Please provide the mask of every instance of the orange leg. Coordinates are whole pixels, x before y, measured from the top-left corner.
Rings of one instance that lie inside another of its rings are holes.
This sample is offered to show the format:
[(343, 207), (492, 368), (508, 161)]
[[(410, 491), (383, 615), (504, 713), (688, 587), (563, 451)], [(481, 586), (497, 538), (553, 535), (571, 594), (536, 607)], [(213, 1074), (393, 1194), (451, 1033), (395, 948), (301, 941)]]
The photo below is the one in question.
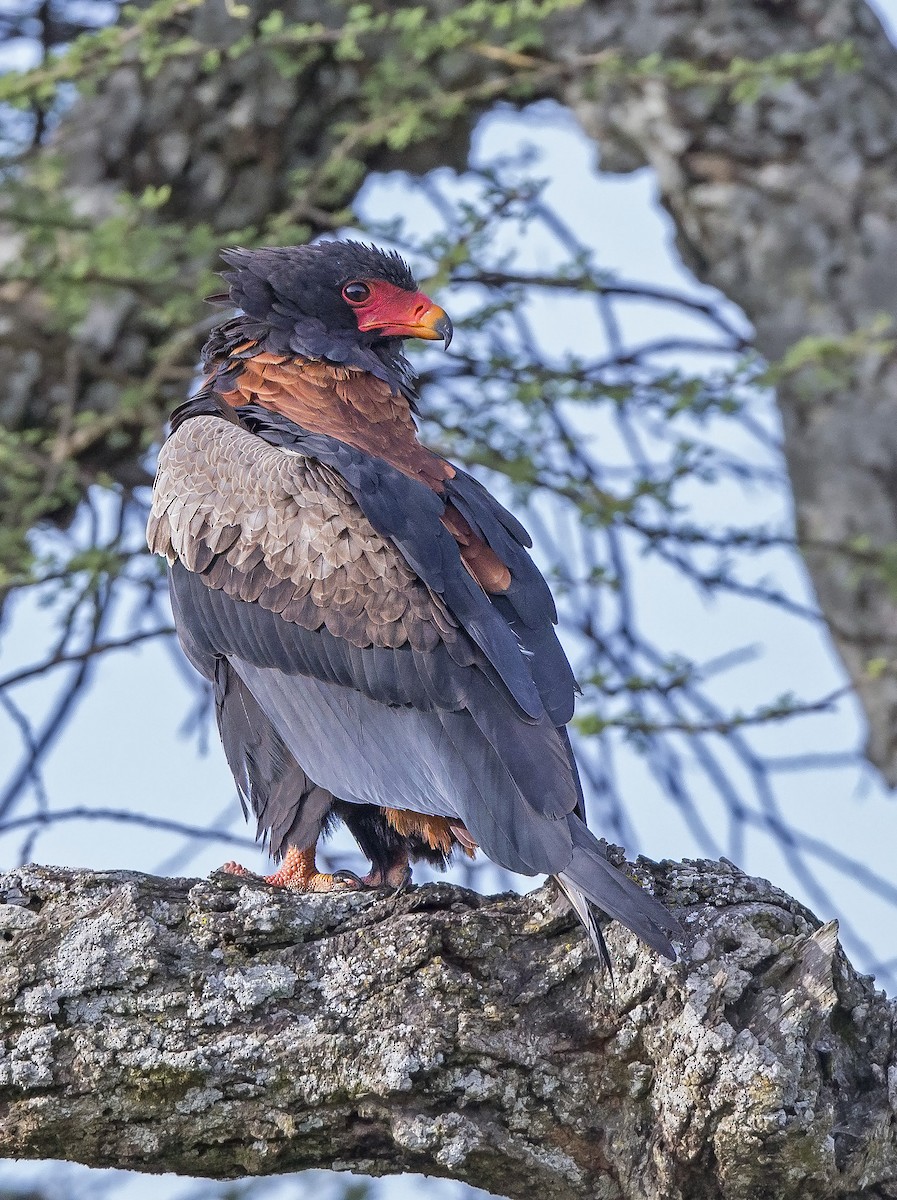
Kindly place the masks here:
[(318, 872), (316, 865), (316, 847), (312, 846), (302, 850), (290, 846), (279, 870), (268, 876), (260, 877), (235, 862), (227, 862), (221, 869), (231, 874), (253, 878), (262, 878), (269, 884), (302, 892), (325, 892), (356, 889), (361, 882), (348, 872), (333, 874)]

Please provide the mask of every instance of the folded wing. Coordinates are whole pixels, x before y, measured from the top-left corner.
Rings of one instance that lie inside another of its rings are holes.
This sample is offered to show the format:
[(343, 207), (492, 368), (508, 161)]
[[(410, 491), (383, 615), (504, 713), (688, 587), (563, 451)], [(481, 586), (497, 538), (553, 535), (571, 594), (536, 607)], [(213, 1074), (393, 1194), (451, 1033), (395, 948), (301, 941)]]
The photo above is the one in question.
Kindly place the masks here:
[[(199, 416), (183, 422), (163, 448), (149, 533), (152, 548), (168, 557), (177, 625), (188, 656), (211, 678), (218, 658), (228, 660), (308, 778), (342, 799), (458, 818), (496, 862), (524, 873), (556, 872), (570, 861), (574, 849), (564, 818), (578, 803), (577, 785), (563, 739), (543, 706), (518, 639), (467, 571), (452, 537), (439, 522), (444, 503), (422, 484), (323, 435), (307, 435), (300, 449), (275, 447), (221, 416)], [(271, 811), (267, 819), (285, 825), (285, 815)], [(364, 496), (365, 512), (352, 493)]]
[[(656, 949), (673, 957), (669, 937), (679, 926), (662, 906), (608, 863), (602, 847), (580, 820), (581, 789), (564, 724), (572, 713), (574, 681), (552, 627), (556, 617), (549, 589), (526, 552), (528, 538), (518, 523), (471, 478), (457, 471), (442, 495), (381, 459), (247, 405), (234, 416), (205, 412), (181, 421), (162, 450), (148, 534), (151, 549), (168, 557), (175, 622), (186, 653), (219, 690), (228, 679), (230, 691), (219, 703), (219, 721), (232, 768), (263, 829), (280, 843), (318, 821), (330, 798), (461, 821), (489, 857), (514, 872), (555, 874), (600, 944), (588, 917), (587, 899), (619, 919)], [(498, 594), (486, 594), (443, 518), (449, 505), (507, 568), (510, 581)]]

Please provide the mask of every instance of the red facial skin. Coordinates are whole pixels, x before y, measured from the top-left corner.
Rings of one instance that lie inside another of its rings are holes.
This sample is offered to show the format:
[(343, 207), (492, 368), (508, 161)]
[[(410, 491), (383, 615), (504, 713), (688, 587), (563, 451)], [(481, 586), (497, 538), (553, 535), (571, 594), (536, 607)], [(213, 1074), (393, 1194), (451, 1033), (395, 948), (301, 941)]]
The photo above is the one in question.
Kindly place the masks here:
[[(384, 336), (413, 337), (428, 340), (449, 340), (451, 325), (444, 310), (421, 292), (410, 292), (385, 281), (364, 279), (350, 282), (343, 291), (343, 298), (355, 311), (359, 330), (363, 332), (375, 331)], [(362, 283), (369, 291), (368, 297), (357, 301), (352, 299), (345, 292)]]

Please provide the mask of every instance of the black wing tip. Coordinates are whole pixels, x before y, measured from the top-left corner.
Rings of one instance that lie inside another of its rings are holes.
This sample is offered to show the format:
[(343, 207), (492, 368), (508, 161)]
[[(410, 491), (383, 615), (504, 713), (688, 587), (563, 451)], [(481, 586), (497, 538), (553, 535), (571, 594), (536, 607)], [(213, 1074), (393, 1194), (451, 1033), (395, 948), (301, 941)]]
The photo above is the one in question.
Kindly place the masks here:
[(568, 819), (574, 843), (573, 854), (569, 866), (560, 874), (601, 911), (622, 923), (655, 951), (673, 962), (677, 957), (671, 938), (684, 941), (685, 931), (679, 919), (657, 899), (607, 860), (605, 851), (581, 821), (574, 817)]
[(678, 958), (677, 952), (670, 939), (658, 930), (653, 940), (646, 942), (650, 947), (662, 956), (672, 962), (676, 962)]
[[(664, 909), (668, 918), (662, 925), (652, 909), (652, 915), (640, 914), (645, 920), (631, 923), (623, 916), (613, 916), (630, 930), (643, 942), (658, 954), (672, 962), (677, 962), (678, 956), (671, 938), (675, 938), (678, 942), (684, 940), (685, 930), (673, 915)], [(660, 908), (659, 902), (654, 901)]]

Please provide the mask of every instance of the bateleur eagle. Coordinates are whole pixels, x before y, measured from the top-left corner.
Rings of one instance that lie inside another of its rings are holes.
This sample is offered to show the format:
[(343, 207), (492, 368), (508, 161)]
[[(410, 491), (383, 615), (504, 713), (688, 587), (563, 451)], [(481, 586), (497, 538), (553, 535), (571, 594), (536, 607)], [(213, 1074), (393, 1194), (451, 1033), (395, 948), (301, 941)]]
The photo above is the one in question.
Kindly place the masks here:
[[(408, 267), (397, 255), (347, 240), (306, 246), (224, 251), (226, 300), (240, 311), (213, 331), (204, 350), (205, 380), (197, 395), (175, 412), (161, 453), (147, 534), (150, 550), (167, 557), (175, 625), (188, 660), (213, 684), (220, 735), (240, 793), (282, 867), (269, 881), (301, 889), (401, 883), (409, 877), (409, 857), (443, 862), (454, 849), (480, 847), (493, 861), (517, 873), (554, 875), (606, 958), (590, 903), (617, 919), (663, 955), (675, 957), (669, 938), (681, 929), (664, 907), (613, 866), (583, 821), (582, 793), (566, 727), (573, 713), (575, 682), (555, 632), (556, 612), (548, 586), (529, 556), (527, 531), (472, 477), (422, 445), (416, 436), (414, 375), (401, 350), (405, 337), (450, 340), (453, 328), (445, 312), (420, 292)], [(343, 818), (373, 865), (365, 880), (321, 874), (315, 867), (315, 845), (328, 820)]]

